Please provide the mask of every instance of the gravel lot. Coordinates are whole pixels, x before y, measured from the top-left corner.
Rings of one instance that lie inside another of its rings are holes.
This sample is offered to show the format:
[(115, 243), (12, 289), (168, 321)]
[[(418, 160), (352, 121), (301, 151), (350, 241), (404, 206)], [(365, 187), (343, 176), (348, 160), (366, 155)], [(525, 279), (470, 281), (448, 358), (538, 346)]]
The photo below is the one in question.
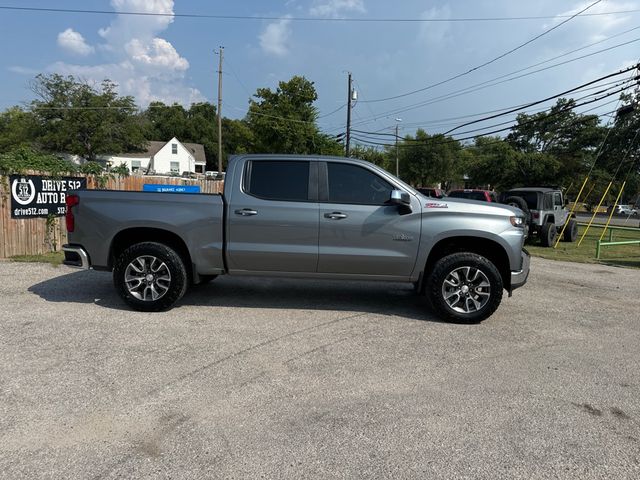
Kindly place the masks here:
[(408, 285), (225, 278), (192, 290), (172, 312), (144, 314), (127, 310), (116, 296), (108, 273), (76, 271), (47, 265), (0, 262), (0, 477), (5, 478), (346, 478), (640, 478), (640, 271), (533, 259), (529, 283), (504, 301), (496, 314), (480, 325), (453, 325), (437, 321)]

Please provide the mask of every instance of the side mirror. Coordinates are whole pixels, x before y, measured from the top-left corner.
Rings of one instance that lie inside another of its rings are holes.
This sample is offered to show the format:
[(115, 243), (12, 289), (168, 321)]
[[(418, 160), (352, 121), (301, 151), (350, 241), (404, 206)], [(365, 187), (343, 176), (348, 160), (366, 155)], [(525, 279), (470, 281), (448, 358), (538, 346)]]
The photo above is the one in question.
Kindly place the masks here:
[(407, 208), (408, 206), (410, 209), (410, 197), (408, 193), (401, 190), (392, 190), (390, 194), (390, 198), (388, 204)]

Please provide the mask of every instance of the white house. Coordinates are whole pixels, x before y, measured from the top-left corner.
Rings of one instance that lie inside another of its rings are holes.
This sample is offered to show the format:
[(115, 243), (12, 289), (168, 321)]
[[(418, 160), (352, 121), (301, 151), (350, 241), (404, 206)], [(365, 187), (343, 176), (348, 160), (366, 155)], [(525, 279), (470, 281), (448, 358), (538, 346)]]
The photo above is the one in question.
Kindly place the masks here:
[(145, 152), (123, 153), (110, 156), (103, 156), (102, 159), (109, 163), (112, 167), (126, 165), (131, 172), (163, 174), (180, 174), (184, 172), (205, 173), (206, 160), (204, 148), (202, 144), (183, 143), (174, 137), (169, 142), (153, 141), (148, 142)]

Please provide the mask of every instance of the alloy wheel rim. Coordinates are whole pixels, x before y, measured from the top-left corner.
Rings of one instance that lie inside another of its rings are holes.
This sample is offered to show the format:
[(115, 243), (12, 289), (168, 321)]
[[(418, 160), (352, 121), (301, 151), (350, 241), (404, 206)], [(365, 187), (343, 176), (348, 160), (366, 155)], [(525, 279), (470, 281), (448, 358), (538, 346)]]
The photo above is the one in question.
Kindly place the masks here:
[(144, 255), (136, 258), (129, 263), (125, 271), (125, 284), (128, 291), (133, 297), (139, 300), (147, 302), (156, 301), (163, 297), (168, 292), (171, 282), (171, 274), (165, 262), (154, 256), (148, 255)]
[(476, 312), (482, 309), (489, 301), (491, 294), (491, 287), (488, 277), (479, 269), (468, 266), (464, 266), (455, 269), (448, 274), (443, 283), (442, 288), (442, 295), (449, 308), (461, 314), (468, 314)]

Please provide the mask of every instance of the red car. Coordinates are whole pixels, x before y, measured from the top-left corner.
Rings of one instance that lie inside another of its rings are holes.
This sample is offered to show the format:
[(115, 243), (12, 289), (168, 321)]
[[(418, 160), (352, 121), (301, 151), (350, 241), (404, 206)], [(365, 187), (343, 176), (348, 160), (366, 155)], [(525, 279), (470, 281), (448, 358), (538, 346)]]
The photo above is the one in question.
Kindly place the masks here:
[(459, 189), (457, 190), (451, 190), (447, 195), (448, 197), (457, 198), (464, 198), (474, 200), (490, 202), (498, 202), (498, 197), (495, 191), (482, 190), (474, 189)]

